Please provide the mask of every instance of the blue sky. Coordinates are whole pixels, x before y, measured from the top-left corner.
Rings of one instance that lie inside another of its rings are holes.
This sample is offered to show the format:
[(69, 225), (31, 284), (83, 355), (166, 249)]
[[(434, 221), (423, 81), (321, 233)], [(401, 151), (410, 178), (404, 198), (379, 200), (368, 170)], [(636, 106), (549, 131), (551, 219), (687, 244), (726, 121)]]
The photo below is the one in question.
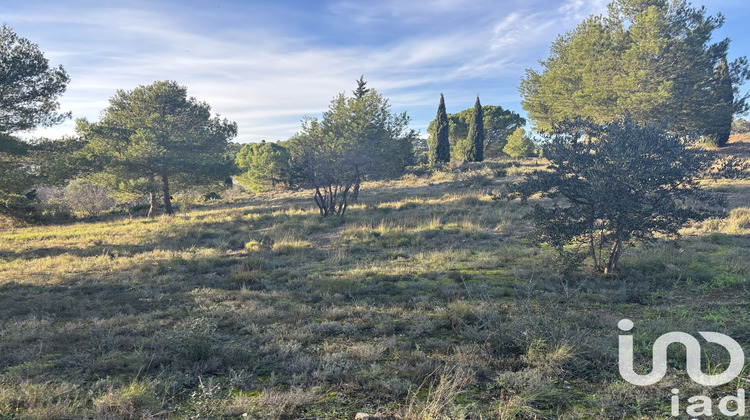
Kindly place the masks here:
[[(421, 0), (412, 2), (403, 0), (356, 1), (351, 0), (229, 1), (60, 1), (1, 1), (0, 18), (20, 35), (38, 44), (53, 65), (63, 64), (72, 79), (61, 101), (62, 110), (72, 111), (74, 118), (85, 117), (95, 121), (117, 89), (129, 89), (158, 80), (175, 80), (188, 87), (189, 94), (209, 103), (215, 112), (239, 124), (239, 142), (285, 139), (299, 130), (299, 120), (305, 115), (317, 116), (326, 109), (331, 98), (341, 91), (351, 92), (361, 74), (369, 84), (389, 98), (394, 111), (406, 111), (412, 118), (412, 127), (425, 133), (428, 122), (434, 118), (440, 93), (444, 93), (448, 112), (456, 112), (472, 106), (477, 93), (484, 104), (500, 105), (523, 114), (517, 87), (525, 68), (537, 67), (537, 60), (547, 57), (550, 44), (558, 34), (571, 30), (588, 15), (604, 13), (608, 0)], [(745, 0), (713, 0), (704, 2), (711, 15), (720, 12), (727, 18), (724, 27), (714, 35), (719, 39), (731, 37), (730, 58), (748, 54), (750, 43), (750, 3)], [(53, 138), (74, 134), (74, 120), (58, 126), (25, 133), (25, 137), (45, 136)]]

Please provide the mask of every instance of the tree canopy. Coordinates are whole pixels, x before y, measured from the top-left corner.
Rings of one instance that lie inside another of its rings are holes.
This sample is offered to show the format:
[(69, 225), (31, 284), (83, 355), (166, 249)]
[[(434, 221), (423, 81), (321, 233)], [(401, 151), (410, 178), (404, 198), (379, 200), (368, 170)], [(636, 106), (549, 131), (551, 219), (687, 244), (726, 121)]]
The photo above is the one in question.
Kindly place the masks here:
[(70, 113), (57, 113), (59, 106), (58, 99), (64, 92), (70, 80), (62, 66), (51, 67), (38, 46), (27, 39), (20, 37), (7, 25), (3, 24), (0, 27), (0, 133), (8, 134), (20, 131), (32, 129), (38, 126), (49, 126), (57, 124), (70, 117)]
[(263, 192), (273, 189), (276, 185), (290, 182), (290, 164), (291, 156), (286, 148), (276, 143), (263, 141), (259, 143), (251, 143), (244, 145), (236, 157), (235, 163), (241, 172), (236, 178), (240, 185), (254, 192)]
[(435, 122), (435, 131), (428, 139), (428, 158), (430, 166), (440, 162), (450, 162), (450, 149), (449, 134), (450, 128), (443, 94), (441, 93), (439, 105)]
[(480, 162), (484, 160), (484, 141), (485, 143), (483, 120), (483, 110), (478, 96), (477, 96), (469, 127), (469, 131), (467, 136), (467, 140), (470, 145), (469, 152), (467, 155), (469, 161)]
[[(580, 123), (567, 124), (544, 145), (544, 156), (551, 161), (547, 170), (536, 170), (524, 180), (511, 188), (511, 197), (519, 197), (525, 200), (537, 193), (553, 200), (553, 205), (535, 203), (529, 216), (535, 222), (534, 237), (558, 250), (566, 260), (576, 262), (579, 248), (585, 249), (592, 260), (596, 269), (605, 273), (616, 272), (623, 247), (631, 241), (652, 240), (655, 234), (677, 235), (680, 228), (691, 220), (701, 220), (713, 214), (712, 208), (719, 198), (702, 192), (696, 180), (702, 176), (708, 176), (714, 165), (715, 160), (710, 153), (700, 148), (691, 147), (682, 139), (653, 124), (641, 125), (631, 120), (622, 120), (599, 125), (588, 124), (584, 127), (577, 127)], [(585, 131), (593, 136), (582, 142), (574, 133)], [(572, 254), (568, 245), (574, 245)]]
[[(519, 88), (523, 98), (522, 105), (539, 131), (548, 130), (560, 121), (577, 116), (590, 118), (599, 124), (629, 116), (637, 121), (665, 123), (671, 132), (707, 134), (716, 123), (713, 109), (717, 104), (718, 96), (710, 93), (718, 86), (713, 81), (716, 67), (726, 55), (730, 39), (711, 44), (712, 33), (723, 24), (723, 16), (707, 16), (705, 8), (694, 9), (685, 0), (614, 0), (605, 16), (590, 16), (572, 31), (561, 36), (552, 44), (549, 57), (541, 61), (542, 71), (528, 69)], [(741, 58), (729, 64), (734, 93), (733, 112), (745, 112), (747, 98), (739, 96), (737, 86), (748, 78), (747, 59)]]
[(104, 110), (102, 119), (94, 124), (80, 119), (77, 128), (80, 135), (89, 142), (85, 150), (97, 170), (99, 179), (118, 189), (151, 194), (151, 218), (156, 214), (156, 192), (162, 190), (166, 214), (173, 214), (170, 198), (170, 188), (224, 181), (233, 169), (233, 158), (226, 154), (229, 140), (236, 136), (237, 130), (236, 124), (220, 117), (212, 117), (210, 105), (187, 96), (187, 88), (172, 81), (159, 81), (147, 86), (140, 86), (130, 91), (119, 90), (110, 100), (110, 106)]
[[(522, 127), (526, 124), (526, 120), (517, 113), (504, 109), (500, 106), (487, 105), (483, 105), (482, 110), (485, 144), (485, 157), (495, 157), (500, 156), (508, 136), (512, 134), (517, 127)], [(457, 113), (447, 115), (449, 123), (449, 139), (450, 145), (454, 147), (458, 141), (467, 138), (472, 115), (474, 111), (474, 107), (470, 107)], [(437, 125), (437, 118), (429, 124), (427, 131), (430, 136), (435, 136)]]
[(32, 201), (34, 184), (39, 180), (39, 172), (40, 162), (34, 160), (33, 146), (17, 139), (11, 134), (41, 126), (50, 126), (61, 122), (69, 117), (69, 113), (57, 114), (59, 97), (65, 90), (70, 79), (61, 65), (52, 69), (37, 45), (24, 38), (20, 37), (7, 25), (3, 24), (0, 28), (0, 215), (7, 216), (15, 219), (30, 220), (34, 218), (36, 212)]
[(716, 146), (722, 147), (726, 145), (730, 137), (732, 126), (734, 110), (734, 96), (731, 77), (729, 71), (729, 65), (725, 56), (717, 66), (714, 73), (713, 88), (711, 92), (712, 97), (711, 99), (714, 105), (709, 123), (706, 129), (706, 137), (708, 142)]
[(363, 97), (348, 97), (342, 93), (334, 98), (321, 120), (310, 118), (303, 119), (301, 131), (284, 144), (291, 152), (293, 176), (297, 184), (314, 189), (316, 203), (324, 216), (345, 214), (349, 197), (361, 178), (379, 179), (400, 175), (413, 158), (412, 142), (416, 137), (416, 132), (408, 128), (409, 118), (406, 113), (394, 114), (387, 100), (374, 89), (370, 89)]
[(535, 145), (532, 139), (528, 136), (527, 136), (524, 128), (518, 127), (508, 138), (507, 143), (502, 151), (511, 157), (516, 158), (531, 156), (535, 149)]

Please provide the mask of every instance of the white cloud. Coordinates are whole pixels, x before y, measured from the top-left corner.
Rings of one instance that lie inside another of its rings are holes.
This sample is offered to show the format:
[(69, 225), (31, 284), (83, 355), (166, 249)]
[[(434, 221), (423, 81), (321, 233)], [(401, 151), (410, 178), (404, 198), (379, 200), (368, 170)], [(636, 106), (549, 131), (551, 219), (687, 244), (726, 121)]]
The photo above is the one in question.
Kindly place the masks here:
[[(72, 14), (59, 12), (13, 15), (6, 17), (11, 26), (18, 22), (39, 32), (41, 48), (54, 64), (62, 63), (73, 79), (61, 101), (61, 109), (73, 111), (74, 117), (96, 118), (117, 89), (129, 89), (158, 80), (170, 79), (186, 85), (190, 94), (212, 105), (214, 112), (238, 122), (241, 141), (284, 138), (298, 131), (301, 116), (323, 112), (332, 97), (341, 91), (353, 89), (356, 78), (363, 73), (370, 84), (390, 98), (394, 109), (423, 114), (414, 121), (422, 121), (433, 114), (440, 90), (463, 98), (468, 83), (471, 97), (484, 88), (480, 84), (512, 83), (499, 98), (513, 97), (518, 78), (529, 62), (539, 58), (570, 14), (583, 13), (589, 6), (579, 1), (570, 1), (558, 11), (537, 12), (523, 7), (512, 10), (497, 8), (495, 2), (470, 4), (485, 9), (476, 10), (461, 2), (438, 0), (427, 3), (391, 0), (376, 4), (340, 2), (333, 6), (337, 13), (350, 14), (365, 25), (387, 21), (397, 30), (410, 27), (415, 19), (427, 20), (429, 24), (417, 25), (394, 40), (376, 45), (358, 45), (354, 42), (320, 44), (304, 33), (283, 33), (270, 22), (263, 26), (215, 28), (206, 28), (182, 18), (147, 9), (105, 8), (85, 8)], [(72, 133), (73, 122), (38, 131), (32, 134), (54, 137)], [(435, 33), (430, 19), (456, 19)], [(52, 37), (44, 28), (55, 27), (60, 36)], [(18, 32), (36, 41), (34, 34)]]

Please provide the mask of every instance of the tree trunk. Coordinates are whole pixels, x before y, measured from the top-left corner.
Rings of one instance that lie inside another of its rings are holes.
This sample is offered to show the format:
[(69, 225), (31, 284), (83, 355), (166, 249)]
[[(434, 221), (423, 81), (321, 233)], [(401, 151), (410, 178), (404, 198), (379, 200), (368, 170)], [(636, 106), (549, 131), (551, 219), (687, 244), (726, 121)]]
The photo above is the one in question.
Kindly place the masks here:
[(610, 274), (616, 271), (619, 262), (619, 258), (621, 253), (621, 241), (618, 237), (614, 242), (610, 250), (610, 253), (606, 269), (604, 271), (605, 274)]
[(603, 271), (598, 257), (597, 258), (596, 246), (595, 242), (594, 233), (590, 233), (589, 235), (589, 239), (590, 255), (593, 261), (594, 266), (596, 270), (600, 272)]
[(154, 192), (150, 192), (150, 206), (149, 210), (148, 215), (147, 217), (151, 219), (155, 218), (157, 209), (157, 202), (156, 193)]
[(163, 194), (164, 202), (165, 214), (172, 216), (174, 213), (171, 203), (171, 194), (170, 196), (168, 177), (165, 175), (162, 176), (163, 186)]
[(354, 188), (350, 197), (350, 198), (352, 202), (357, 202), (360, 189), (361, 177), (358, 168), (356, 168), (356, 174)]
[(315, 201), (319, 209), (321, 216), (325, 217), (328, 216), (327, 211), (327, 209), (324, 196), (321, 194), (320, 189), (319, 187), (315, 187)]

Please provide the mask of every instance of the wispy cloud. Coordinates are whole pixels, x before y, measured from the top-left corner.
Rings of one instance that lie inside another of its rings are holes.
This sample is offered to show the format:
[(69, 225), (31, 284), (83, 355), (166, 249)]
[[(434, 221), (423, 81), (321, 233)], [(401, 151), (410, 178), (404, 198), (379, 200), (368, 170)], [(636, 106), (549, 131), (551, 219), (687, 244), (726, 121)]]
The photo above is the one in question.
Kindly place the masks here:
[[(298, 130), (301, 117), (323, 112), (334, 94), (354, 88), (354, 80), (363, 74), (372, 86), (390, 98), (395, 111), (408, 111), (416, 128), (424, 130), (434, 116), (440, 91), (446, 94), (449, 113), (471, 106), (477, 92), (486, 104), (498, 104), (521, 112), (517, 88), (522, 71), (547, 55), (550, 42), (559, 34), (572, 29), (585, 16), (606, 11), (606, 0), (556, 2), (551, 0), (466, 1), (440, 0), (421, 2), (386, 0), (378, 2), (340, 1), (296, 3), (294, 8), (281, 2), (255, 2), (243, 9), (235, 2), (217, 3), (221, 8), (212, 5), (140, 3), (138, 7), (110, 7), (105, 3), (88, 3), (80, 8), (41, 0), (32, 4), (0, 5), (0, 16), (21, 35), (37, 42), (53, 64), (63, 64), (73, 79), (61, 101), (62, 109), (73, 111), (74, 116), (95, 119), (117, 89), (129, 89), (158, 80), (170, 79), (186, 85), (190, 94), (211, 104), (215, 112), (239, 123), (239, 141), (273, 140), (286, 138)], [(54, 137), (73, 133), (73, 121), (63, 125), (29, 134)]]

